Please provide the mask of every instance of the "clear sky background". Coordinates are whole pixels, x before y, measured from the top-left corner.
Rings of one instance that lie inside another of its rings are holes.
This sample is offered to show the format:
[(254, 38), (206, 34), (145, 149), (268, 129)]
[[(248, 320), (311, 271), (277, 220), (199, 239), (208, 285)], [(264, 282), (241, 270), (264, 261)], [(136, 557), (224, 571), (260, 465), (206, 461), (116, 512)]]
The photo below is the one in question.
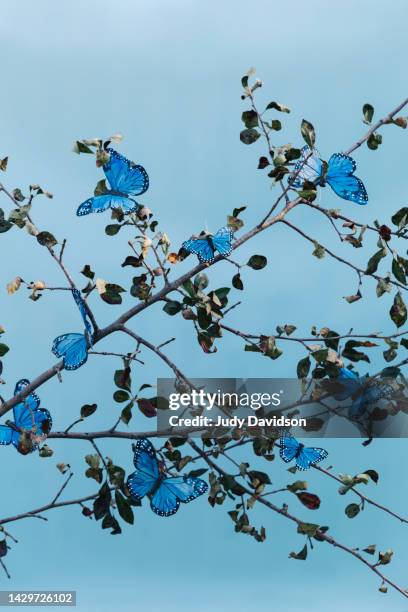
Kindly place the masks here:
[[(36, 201), (34, 216), (38, 226), (68, 240), (65, 262), (78, 281), (83, 264), (90, 264), (99, 276), (129, 288), (133, 271), (119, 266), (129, 252), (124, 234), (108, 238), (103, 231), (110, 215), (76, 218), (75, 211), (101, 177), (92, 158), (70, 152), (74, 139), (124, 133), (121, 152), (148, 168), (152, 186), (141, 201), (154, 210), (177, 251), (181, 241), (206, 224), (215, 231), (234, 207), (246, 204), (246, 227), (257, 221), (275, 197), (263, 172), (255, 170), (262, 145), (246, 147), (239, 142), (241, 103), (240, 77), (253, 64), (266, 84), (259, 97), (266, 103), (273, 98), (293, 108), (276, 140), (300, 145), (299, 125), (303, 116), (314, 123), (322, 156), (346, 149), (364, 132), (360, 107), (369, 100), (381, 117), (406, 96), (405, 1), (392, 3), (344, 0), (339, 7), (323, 1), (255, 2), (101, 0), (24, 2), (3, 4), (0, 22), (2, 95), (0, 156), (10, 155), (6, 185), (23, 189), (34, 181), (55, 194), (55, 199)], [(380, 595), (376, 578), (359, 563), (321, 543), (304, 563), (288, 559), (289, 551), (302, 549), (303, 540), (286, 521), (258, 507), (254, 521), (268, 530), (264, 545), (235, 533), (225, 505), (211, 510), (203, 497), (168, 520), (153, 515), (147, 506), (136, 511), (134, 527), (125, 526), (123, 536), (112, 537), (74, 508), (50, 512), (48, 524), (34, 519), (12, 525), (19, 542), (6, 558), (13, 580), (0, 576), (0, 589), (76, 589), (80, 611), (241, 612), (250, 608), (265, 611), (340, 610), (407, 611), (408, 605), (398, 594)], [(374, 300), (374, 283), (366, 280), (363, 300), (349, 307), (341, 297), (355, 292), (356, 275), (328, 260), (313, 259), (310, 246), (284, 228), (275, 228), (241, 250), (240, 261), (257, 252), (268, 256), (269, 265), (261, 272), (244, 271), (244, 304), (230, 314), (229, 321), (247, 331), (271, 333), (277, 324), (290, 323), (307, 333), (311, 325), (392, 332), (384, 304)], [(57, 334), (80, 330), (79, 316), (68, 297), (53, 291), (34, 304), (23, 290), (8, 298), (4, 285), (15, 276), (61, 284), (59, 271), (31, 236), (15, 230), (1, 236), (1, 321), (12, 349), (6, 357), (2, 395), (10, 396), (17, 378), (33, 378), (53, 363), (50, 346)], [(153, 342), (179, 338), (165, 350), (189, 376), (291, 376), (301, 352), (297, 348), (276, 362), (246, 353), (236, 339), (224, 338), (216, 355), (204, 356), (187, 322), (164, 315), (159, 304), (131, 324)], [(86, 443), (53, 441), (53, 458), (21, 457), (11, 449), (2, 448), (0, 516), (24, 511), (50, 501), (63, 481), (54, 463), (70, 463), (76, 475), (66, 492), (67, 498), (92, 492), (97, 488), (84, 477), (84, 454), (92, 451)], [(370, 507), (352, 522), (342, 511), (349, 500), (338, 495), (336, 486), (315, 474), (306, 475), (311, 489), (323, 497), (321, 509), (313, 514), (290, 499), (291, 509), (304, 519), (330, 525), (332, 534), (351, 546), (363, 547), (375, 542), (380, 549), (395, 548), (395, 560), (386, 571), (407, 587), (407, 528)], [(358, 174), (363, 178), (370, 196), (369, 206), (359, 209), (324, 190), (321, 203), (357, 215), (362, 222), (389, 220), (387, 215), (406, 203), (406, 132), (389, 126), (384, 132), (384, 145), (375, 154), (364, 147), (357, 152)], [(99, 410), (85, 425), (94, 430), (112, 425), (119, 409), (112, 400), (112, 373), (119, 363), (97, 356), (76, 373), (64, 373), (62, 385), (55, 379), (39, 391), (43, 405), (52, 411), (55, 430), (69, 426), (83, 403), (98, 402)], [(324, 440), (336, 472), (357, 472), (373, 467), (381, 473), (379, 486), (371, 484), (367, 493), (405, 515), (408, 499), (402, 467), (407, 457), (407, 441), (377, 441), (365, 450), (357, 440)], [(308, 209), (294, 216), (313, 236), (342, 252), (325, 220)], [(130, 442), (101, 441), (101, 450), (128, 469), (132, 468)], [(168, 374), (160, 361), (145, 353), (146, 366), (135, 370), (134, 378), (142, 384)], [(101, 325), (116, 317), (120, 308), (105, 305), (95, 296), (92, 303)], [(226, 262), (210, 272), (215, 288), (230, 281), (233, 269)], [(267, 466), (277, 487), (290, 481), (279, 462)], [(112, 337), (100, 348), (131, 351), (129, 339)], [(363, 265), (376, 246), (374, 241), (369, 252), (343, 251)], [(150, 429), (151, 422), (140, 416), (130, 426)], [(135, 302), (126, 295), (125, 306)], [(187, 261), (176, 272), (187, 269)]]

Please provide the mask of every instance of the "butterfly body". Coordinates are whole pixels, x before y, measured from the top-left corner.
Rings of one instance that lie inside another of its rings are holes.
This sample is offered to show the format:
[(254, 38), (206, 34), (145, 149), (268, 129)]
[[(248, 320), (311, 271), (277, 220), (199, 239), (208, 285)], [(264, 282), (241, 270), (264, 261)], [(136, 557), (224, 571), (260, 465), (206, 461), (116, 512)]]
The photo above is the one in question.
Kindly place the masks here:
[(135, 164), (120, 154), (112, 148), (108, 148), (109, 160), (103, 167), (104, 172), (111, 188), (101, 195), (91, 197), (81, 204), (77, 210), (77, 215), (82, 216), (94, 213), (100, 213), (110, 209), (120, 208), (124, 214), (129, 214), (138, 210), (140, 205), (132, 198), (135, 196), (140, 195), (146, 192), (149, 186), (149, 178), (147, 173), (143, 166)]
[(325, 449), (314, 447), (307, 447), (293, 438), (282, 436), (280, 440), (280, 456), (285, 463), (295, 460), (296, 466), (299, 470), (306, 470), (315, 465), (327, 457), (328, 453)]
[[(52, 419), (48, 410), (39, 407), (40, 403), (39, 397), (34, 393), (30, 393), (20, 402), (13, 409), (14, 421), (7, 421), (5, 425), (0, 425), (0, 445), (8, 445), (12, 444), (20, 453), (25, 455), (37, 449), (39, 442), (44, 440), (52, 428)], [(30, 382), (26, 379), (22, 379), (15, 385), (14, 395), (19, 394)]]
[(145, 496), (149, 496), (151, 509), (160, 516), (170, 516), (176, 513), (181, 502), (188, 503), (207, 491), (208, 485), (202, 480), (198, 478), (185, 476), (167, 477), (164, 470), (164, 465), (157, 460), (155, 449), (149, 440), (142, 438), (133, 446), (135, 471), (128, 476), (127, 487), (132, 498), (139, 501)]
[(187, 240), (182, 244), (182, 248), (189, 253), (192, 253), (196, 255), (201, 263), (211, 264), (214, 260), (216, 250), (222, 257), (228, 257), (232, 251), (232, 246), (233, 232), (231, 228), (224, 226), (215, 233), (214, 235), (208, 234)]
[(318, 153), (315, 149), (311, 150), (307, 145), (301, 151), (301, 157), (295, 165), (294, 172), (295, 176), (289, 179), (291, 186), (297, 189), (301, 189), (306, 180), (322, 187), (327, 183), (336, 194), (340, 197), (360, 205), (365, 205), (368, 201), (368, 196), (364, 184), (358, 177), (354, 176), (354, 172), (356, 169), (356, 163), (354, 159), (347, 155), (340, 153), (336, 153), (332, 155), (327, 164), (319, 158)]

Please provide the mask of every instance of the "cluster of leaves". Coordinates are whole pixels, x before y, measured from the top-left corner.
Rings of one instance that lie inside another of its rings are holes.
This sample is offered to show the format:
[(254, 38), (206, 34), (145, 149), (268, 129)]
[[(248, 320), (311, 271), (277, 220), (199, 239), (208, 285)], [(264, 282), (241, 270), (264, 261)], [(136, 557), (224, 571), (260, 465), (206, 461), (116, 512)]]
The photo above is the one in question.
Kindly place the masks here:
[[(122, 467), (114, 465), (108, 457), (105, 462), (108, 474), (109, 484), (107, 479), (99, 489), (98, 495), (94, 500), (92, 509), (84, 505), (82, 508), (82, 514), (87, 517), (93, 518), (97, 521), (101, 520), (101, 525), (102, 529), (111, 529), (111, 534), (114, 535), (120, 534), (122, 530), (118, 519), (115, 515), (115, 508), (121, 519), (129, 524), (134, 524), (134, 516), (133, 507), (141, 505), (139, 501), (132, 499), (129, 495), (124, 482), (125, 472)], [(98, 482), (102, 482), (103, 475), (103, 471), (100, 465), (100, 458), (98, 454), (85, 456), (88, 467), (85, 474), (88, 478), (93, 478)]]

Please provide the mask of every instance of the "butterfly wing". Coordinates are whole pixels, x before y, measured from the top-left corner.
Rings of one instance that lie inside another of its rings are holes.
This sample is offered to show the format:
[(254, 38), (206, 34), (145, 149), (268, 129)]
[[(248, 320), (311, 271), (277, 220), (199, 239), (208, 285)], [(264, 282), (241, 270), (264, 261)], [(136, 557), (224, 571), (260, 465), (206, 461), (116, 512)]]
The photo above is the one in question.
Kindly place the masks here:
[(89, 335), (92, 335), (92, 327), (90, 322), (88, 319), (87, 311), (86, 310), (85, 303), (79, 291), (76, 288), (72, 289), (72, 294), (80, 312), (83, 322), (87, 331)]
[(216, 232), (216, 234), (212, 237), (212, 241), (215, 249), (222, 255), (226, 257), (230, 255), (232, 251), (232, 245), (233, 233), (231, 229), (225, 226)]
[(339, 401), (342, 401), (348, 398), (356, 392), (357, 392), (361, 385), (361, 382), (358, 374), (346, 368), (341, 368), (338, 376), (336, 380), (341, 386), (341, 390), (333, 394), (334, 398)]
[(64, 366), (65, 370), (73, 370), (77, 369), (87, 361), (88, 353), (88, 348), (86, 339), (83, 334), (75, 333), (69, 333), (56, 337), (52, 346), (52, 351), (58, 358), (63, 358)]
[(393, 387), (388, 384), (373, 384), (366, 387), (363, 391), (354, 401), (349, 410), (349, 418), (360, 418), (364, 413), (368, 407), (373, 407), (378, 402), (383, 399), (391, 399), (393, 395), (394, 391)]
[(306, 145), (301, 150), (301, 156), (295, 165), (294, 170), (295, 177), (289, 177), (288, 181), (291, 186), (297, 189), (301, 189), (305, 181), (309, 181), (314, 183), (318, 182), (321, 176), (323, 167), (322, 162), (316, 149), (312, 150)]
[(6, 425), (0, 425), (0, 445), (10, 445), (13, 440), (13, 434), (17, 433), (10, 427)]
[(134, 463), (136, 471), (129, 475), (126, 483), (132, 497), (137, 500), (141, 500), (146, 494), (150, 492), (156, 483), (159, 477), (159, 468), (154, 448), (150, 441), (145, 438), (141, 438), (133, 445), (134, 453)]
[(113, 149), (109, 148), (106, 150), (110, 155), (109, 161), (104, 165), (103, 169), (113, 191), (118, 191), (123, 194), (135, 196), (140, 195), (147, 191), (149, 184), (149, 180), (147, 172), (142, 166), (135, 164), (123, 156)]
[(325, 459), (328, 455), (328, 453), (325, 449), (313, 447), (304, 447), (301, 451), (296, 459), (296, 465), (299, 470), (308, 470), (311, 466), (316, 464)]
[(92, 197), (83, 202), (78, 208), (76, 213), (78, 217), (94, 213), (100, 213), (105, 211), (110, 208), (112, 209), (121, 208), (124, 214), (128, 214), (137, 210), (139, 206), (136, 202), (125, 195), (121, 195), (109, 193), (103, 195)]
[(280, 442), (280, 458), (287, 463), (294, 459), (300, 447), (300, 443), (295, 439), (291, 437), (281, 437)]
[(191, 253), (195, 254), (198, 258), (201, 263), (211, 263), (214, 259), (214, 249), (209, 240), (205, 238), (206, 239), (190, 239), (182, 243), (182, 248)]
[(353, 174), (356, 168), (356, 163), (352, 157), (343, 154), (337, 153), (332, 155), (328, 163), (328, 169), (326, 178), (327, 182), (336, 194), (342, 198), (356, 203), (360, 205), (365, 205), (368, 201), (368, 196), (363, 182)]
[[(31, 429), (33, 424), (33, 419), (32, 415), (38, 408), (40, 404), (40, 398), (35, 393), (31, 393), (27, 396), (13, 408), (14, 419), (17, 427), (24, 429)], [(20, 379), (15, 386), (14, 395), (16, 395), (25, 389), (30, 384), (28, 379)]]
[(160, 516), (170, 516), (176, 513), (179, 507), (180, 503), (188, 503), (206, 492), (209, 486), (201, 479), (193, 477), (181, 477), (173, 477), (164, 479), (151, 499), (151, 509)]

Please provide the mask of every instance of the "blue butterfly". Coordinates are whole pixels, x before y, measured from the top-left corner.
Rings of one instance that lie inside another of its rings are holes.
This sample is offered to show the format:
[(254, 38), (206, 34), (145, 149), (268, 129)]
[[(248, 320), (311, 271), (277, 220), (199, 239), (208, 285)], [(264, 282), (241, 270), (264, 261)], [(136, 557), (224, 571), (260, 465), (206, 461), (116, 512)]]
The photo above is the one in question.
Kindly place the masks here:
[(73, 287), (72, 294), (74, 299), (77, 305), (81, 315), (86, 330), (91, 336), (92, 332), (92, 327), (88, 317), (85, 303), (81, 295), (79, 290)]
[(72, 289), (72, 294), (80, 312), (85, 327), (84, 334), (72, 333), (64, 334), (55, 338), (52, 347), (52, 352), (58, 357), (63, 359), (64, 367), (67, 370), (74, 370), (79, 368), (87, 361), (88, 351), (92, 346), (92, 327), (86, 311), (85, 303), (80, 293), (77, 289)]
[(339, 197), (356, 203), (360, 205), (365, 205), (368, 201), (368, 196), (364, 185), (362, 181), (353, 174), (356, 168), (356, 162), (349, 156), (340, 153), (336, 153), (331, 156), (326, 168), (315, 149), (311, 150), (308, 146), (304, 146), (301, 151), (301, 157), (295, 165), (294, 169), (294, 173), (298, 173), (295, 178), (290, 177), (289, 182), (291, 186), (297, 189), (301, 189), (305, 180), (324, 187), (326, 182)]
[[(13, 408), (14, 422), (7, 421), (5, 425), (0, 425), (0, 445), (7, 445), (12, 444), (20, 453), (25, 455), (37, 449), (40, 442), (44, 440), (52, 428), (52, 419), (48, 410), (39, 407), (40, 403), (39, 397), (35, 393), (31, 393)], [(23, 378), (15, 385), (14, 395), (16, 395), (29, 385), (29, 380)]]
[(349, 417), (355, 419), (361, 417), (366, 411), (368, 407), (373, 405), (382, 399), (391, 399), (394, 393), (394, 388), (389, 384), (373, 380), (369, 381), (365, 378), (360, 378), (358, 374), (346, 368), (341, 368), (337, 380), (341, 381), (342, 389), (333, 394), (336, 400), (341, 401), (353, 397), (353, 402), (348, 411)]
[(295, 459), (296, 463), (296, 467), (300, 470), (307, 470), (312, 466), (323, 460), (328, 456), (328, 452), (322, 448), (310, 447), (306, 447), (301, 443), (292, 437), (286, 437), (282, 436), (280, 439), (280, 457), (287, 463)]
[(204, 494), (208, 488), (206, 482), (199, 478), (182, 476), (170, 477), (165, 476), (164, 465), (157, 460), (154, 447), (148, 439), (142, 437), (132, 447), (134, 451), (134, 464), (137, 470), (128, 476), (127, 485), (132, 498), (140, 501), (146, 494), (150, 499), (151, 510), (160, 516), (170, 516), (176, 513), (179, 508), (180, 502), (187, 503)]
[(201, 263), (212, 263), (215, 256), (215, 251), (217, 251), (224, 257), (228, 257), (232, 251), (232, 246), (233, 232), (231, 228), (225, 226), (217, 231), (215, 235), (206, 234), (202, 237), (192, 238), (182, 243), (182, 248), (188, 252), (196, 255)]
[(109, 208), (114, 209), (121, 208), (124, 214), (128, 214), (134, 212), (139, 208), (139, 204), (133, 200), (131, 196), (140, 195), (147, 191), (149, 184), (148, 174), (142, 166), (135, 164), (111, 148), (106, 149), (110, 156), (109, 160), (103, 167), (105, 175), (110, 185), (110, 190), (105, 194), (92, 197), (81, 204), (77, 210), (77, 216), (83, 216), (92, 213), (98, 213), (103, 212)]

